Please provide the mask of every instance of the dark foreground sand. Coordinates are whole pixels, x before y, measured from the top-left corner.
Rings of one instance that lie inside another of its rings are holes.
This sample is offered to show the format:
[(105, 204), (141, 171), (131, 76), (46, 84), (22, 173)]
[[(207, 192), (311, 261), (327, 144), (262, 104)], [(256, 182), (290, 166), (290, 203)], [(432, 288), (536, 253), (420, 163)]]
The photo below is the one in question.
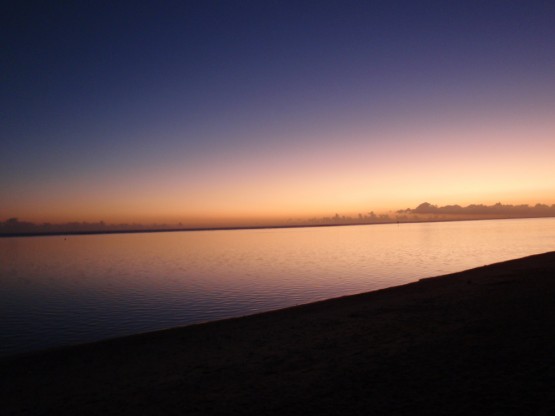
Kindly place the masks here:
[(403, 286), (254, 316), (182, 328), (15, 358), (0, 360), (0, 414), (88, 415), (245, 414), (268, 415), (472, 415), (555, 415), (555, 256), (554, 252), (485, 267)]

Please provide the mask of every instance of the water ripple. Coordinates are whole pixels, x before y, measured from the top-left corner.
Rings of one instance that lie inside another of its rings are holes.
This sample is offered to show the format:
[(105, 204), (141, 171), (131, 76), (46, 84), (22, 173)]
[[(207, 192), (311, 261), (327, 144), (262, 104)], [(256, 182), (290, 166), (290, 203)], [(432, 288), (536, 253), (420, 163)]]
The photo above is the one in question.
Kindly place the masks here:
[(423, 277), (443, 274), (555, 249), (555, 218), (518, 220), (363, 226), (324, 228), (104, 235), (0, 239), (0, 355), (83, 342), (242, 315), (407, 283)]

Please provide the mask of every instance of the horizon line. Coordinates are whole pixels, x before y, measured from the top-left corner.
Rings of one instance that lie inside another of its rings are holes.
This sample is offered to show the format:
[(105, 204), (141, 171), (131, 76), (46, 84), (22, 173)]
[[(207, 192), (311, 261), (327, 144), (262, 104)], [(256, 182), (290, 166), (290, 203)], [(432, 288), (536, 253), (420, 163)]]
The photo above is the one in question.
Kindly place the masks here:
[(19, 233), (0, 233), (0, 238), (35, 237), (65, 236), (78, 235), (126, 234), (181, 232), (225, 231), (246, 230), (281, 229), (304, 228), (336, 227), (357, 226), (391, 225), (429, 223), (456, 222), (499, 220), (535, 219), (550, 218), (555, 218), (555, 215), (541, 216), (499, 217), (487, 218), (429, 219), (402, 221), (395, 220), (369, 223), (367, 222), (324, 224), (295, 224), (273, 225), (247, 226), (213, 227), (183, 228), (163, 228), (141, 229), (100, 230), (62, 231)]

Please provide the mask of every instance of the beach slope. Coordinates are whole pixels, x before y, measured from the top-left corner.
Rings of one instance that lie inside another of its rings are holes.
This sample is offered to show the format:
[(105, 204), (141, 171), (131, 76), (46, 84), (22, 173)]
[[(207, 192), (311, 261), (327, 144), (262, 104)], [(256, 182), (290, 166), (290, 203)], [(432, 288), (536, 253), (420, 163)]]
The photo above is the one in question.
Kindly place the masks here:
[(246, 317), (140, 335), (0, 360), (0, 415), (54, 414), (59, 415), (307, 415), (470, 415), (555, 415), (555, 252), (483, 267), (442, 277), (425, 279), (413, 284)]

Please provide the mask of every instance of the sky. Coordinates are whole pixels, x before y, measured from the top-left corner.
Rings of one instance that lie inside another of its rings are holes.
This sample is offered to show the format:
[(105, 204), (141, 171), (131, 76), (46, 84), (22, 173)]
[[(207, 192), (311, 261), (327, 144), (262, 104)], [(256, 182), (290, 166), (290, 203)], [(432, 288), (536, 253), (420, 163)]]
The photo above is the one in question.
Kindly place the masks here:
[(181, 222), (186, 225), (223, 225), (273, 223), (302, 218), (414, 207), (425, 201), (439, 205), (481, 203), (555, 203), (555, 2), (545, 1), (308, 1), (28, 2), (4, 6), (1, 19), (0, 98), (0, 221), (14, 216), (29, 221)]

